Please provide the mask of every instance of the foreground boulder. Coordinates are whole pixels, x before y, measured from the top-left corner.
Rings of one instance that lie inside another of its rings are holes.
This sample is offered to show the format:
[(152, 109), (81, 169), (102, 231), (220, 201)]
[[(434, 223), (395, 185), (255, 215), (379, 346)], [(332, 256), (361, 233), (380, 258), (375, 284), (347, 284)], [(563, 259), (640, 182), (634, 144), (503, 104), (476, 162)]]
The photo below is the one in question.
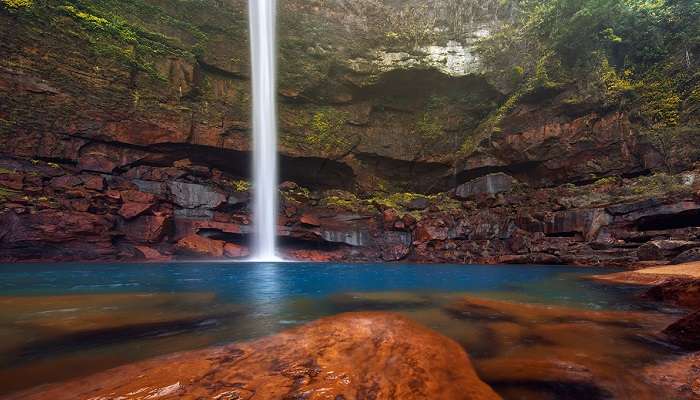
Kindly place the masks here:
[(90, 377), (48, 387), (28, 393), (20, 393), (10, 399), (77, 399), (100, 398), (138, 399), (145, 398), (172, 399), (239, 399), (255, 397), (261, 399), (345, 399), (442, 399), (499, 399), (498, 395), (477, 377), (465, 352), (457, 343), (398, 315), (386, 313), (351, 313), (323, 319), (284, 333), (250, 342), (211, 349), (183, 353), (116, 368)]

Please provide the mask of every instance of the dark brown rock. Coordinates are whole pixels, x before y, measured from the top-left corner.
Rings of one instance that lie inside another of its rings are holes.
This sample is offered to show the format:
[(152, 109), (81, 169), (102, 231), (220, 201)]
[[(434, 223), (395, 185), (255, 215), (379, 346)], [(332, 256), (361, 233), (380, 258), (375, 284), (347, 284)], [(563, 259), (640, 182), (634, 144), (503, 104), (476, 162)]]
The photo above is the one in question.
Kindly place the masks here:
[(683, 348), (690, 350), (700, 350), (700, 311), (697, 311), (669, 325), (663, 332), (668, 338), (670, 342)]
[(699, 247), (684, 251), (680, 254), (673, 258), (671, 262), (673, 264), (680, 264), (684, 263), (700, 261), (700, 247)]
[(639, 247), (638, 252), (638, 258), (643, 261), (663, 260), (671, 258), (687, 249), (698, 247), (700, 247), (700, 242), (694, 242), (678, 240), (656, 240), (647, 243)]
[(515, 183), (515, 179), (508, 175), (503, 173), (496, 173), (487, 175), (468, 182), (457, 187), (455, 193), (457, 197), (465, 199), (481, 195), (490, 195), (510, 191)]

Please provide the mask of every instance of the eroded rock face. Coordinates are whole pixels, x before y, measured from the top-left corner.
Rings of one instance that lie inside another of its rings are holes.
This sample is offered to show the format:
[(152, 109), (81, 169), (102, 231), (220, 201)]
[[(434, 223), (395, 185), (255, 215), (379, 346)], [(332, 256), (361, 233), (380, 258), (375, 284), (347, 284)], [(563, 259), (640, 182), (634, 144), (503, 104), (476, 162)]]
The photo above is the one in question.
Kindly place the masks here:
[(351, 313), (323, 319), (293, 330), (259, 340), (212, 349), (184, 353), (121, 367), (86, 378), (10, 397), (18, 399), (68, 399), (94, 397), (133, 399), (151, 396), (164, 399), (185, 398), (244, 398), (251, 395), (266, 399), (283, 399), (303, 397), (307, 399), (358, 399), (367, 398), (391, 400), (408, 399), (484, 400), (501, 398), (477, 377), (465, 352), (457, 343), (398, 315), (383, 313)]
[(479, 195), (491, 195), (503, 192), (507, 192), (511, 190), (515, 182), (515, 179), (508, 175), (503, 173), (498, 173), (494, 174), (490, 174), (480, 178), (471, 181), (461, 185), (456, 188), (456, 195), (461, 198), (465, 199)]

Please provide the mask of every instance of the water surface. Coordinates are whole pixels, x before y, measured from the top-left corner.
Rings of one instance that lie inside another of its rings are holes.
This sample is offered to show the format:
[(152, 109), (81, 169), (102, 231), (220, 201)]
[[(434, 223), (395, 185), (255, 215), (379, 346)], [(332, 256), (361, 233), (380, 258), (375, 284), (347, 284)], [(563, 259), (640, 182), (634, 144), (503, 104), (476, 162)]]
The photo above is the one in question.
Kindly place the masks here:
[[(268, 335), (328, 315), (347, 311), (370, 310), (398, 311), (449, 336), (465, 346), (479, 368), (489, 377), (488, 367), (508, 355), (546, 359), (562, 352), (560, 358), (585, 363), (593, 359), (603, 375), (640, 367), (663, 357), (669, 350), (649, 338), (649, 330), (656, 329), (655, 322), (663, 323), (664, 315), (631, 323), (590, 322), (586, 317), (564, 322), (563, 316), (589, 310), (621, 312), (657, 316), (657, 311), (638, 299), (639, 288), (601, 284), (583, 278), (602, 271), (556, 266), (486, 266), (366, 264), (360, 265), (285, 263), (169, 263), (161, 264), (117, 264), (0, 265), (0, 394), (86, 374), (144, 358)], [(574, 398), (607, 398), (611, 394), (585, 385), (571, 389), (531, 387), (499, 381), (490, 382), (507, 398), (545, 398), (546, 393)], [(509, 303), (493, 303), (505, 310), (494, 315), (453, 311), (464, 297), (546, 305), (563, 315), (550, 317), (544, 325), (539, 314), (507, 309)]]

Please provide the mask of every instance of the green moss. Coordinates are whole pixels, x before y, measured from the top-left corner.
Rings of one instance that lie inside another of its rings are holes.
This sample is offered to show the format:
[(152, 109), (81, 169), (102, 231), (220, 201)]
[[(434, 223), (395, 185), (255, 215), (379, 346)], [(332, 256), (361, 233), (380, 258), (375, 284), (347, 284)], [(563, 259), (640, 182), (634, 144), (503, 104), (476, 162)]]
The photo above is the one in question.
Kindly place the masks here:
[(326, 156), (334, 156), (343, 154), (349, 150), (352, 145), (352, 142), (346, 129), (346, 125), (349, 118), (349, 114), (331, 107), (326, 107), (315, 110), (312, 114), (304, 115), (292, 122), (293, 128), (300, 130), (301, 135), (289, 133), (284, 135), (282, 138), (283, 143), (292, 147), (300, 147), (306, 150), (314, 151)]
[(11, 9), (20, 9), (30, 7), (33, 5), (33, 0), (2, 0), (1, 3), (4, 6)]
[(692, 187), (683, 184), (683, 181), (680, 175), (672, 175), (664, 173), (659, 173), (649, 176), (641, 177), (628, 187), (632, 194), (649, 196), (656, 195), (668, 195), (673, 193), (684, 194), (692, 194)]
[(206, 40), (206, 34), (190, 24), (174, 18), (164, 13), (163, 10), (142, 0), (125, 0), (121, 1), (109, 0), (86, 1), (82, 0), (68, 0), (65, 4), (55, 7), (57, 11), (72, 18), (82, 30), (74, 32), (91, 42), (91, 49), (99, 56), (114, 59), (128, 66), (147, 73), (153, 77), (164, 80), (157, 72), (153, 64), (154, 59), (169, 55), (192, 59), (195, 55), (176, 39), (167, 37), (160, 33), (150, 31), (130, 21), (132, 19), (136, 20), (140, 17), (147, 20), (184, 29), (189, 32), (199, 41)]
[(238, 180), (236, 181), (231, 182), (231, 186), (233, 187), (235, 191), (240, 192), (248, 192), (252, 189), (252, 185), (249, 181), (245, 180)]
[(16, 173), (16, 170), (11, 170), (6, 168), (0, 167), (0, 174), (12, 174)]
[(320, 206), (345, 210), (353, 212), (360, 212), (367, 211), (364, 202), (352, 193), (339, 190), (333, 190), (325, 193), (320, 202)]

